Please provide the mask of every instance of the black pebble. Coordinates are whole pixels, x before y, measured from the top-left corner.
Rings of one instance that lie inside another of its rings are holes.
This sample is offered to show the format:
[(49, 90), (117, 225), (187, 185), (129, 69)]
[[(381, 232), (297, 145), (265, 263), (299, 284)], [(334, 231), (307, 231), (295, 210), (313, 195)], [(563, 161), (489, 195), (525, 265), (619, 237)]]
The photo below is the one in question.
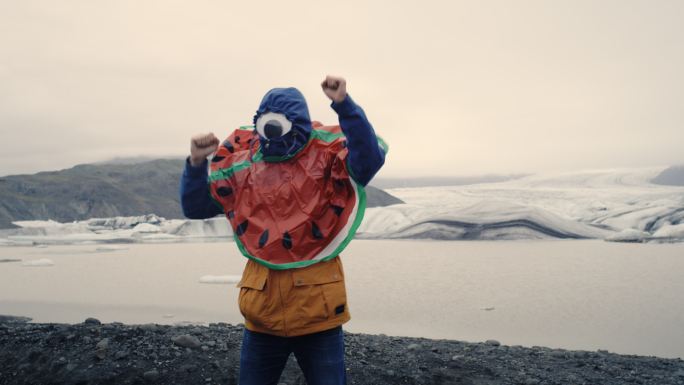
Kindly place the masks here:
[(315, 239), (322, 239), (324, 236), (315, 222), (312, 222), (312, 234)]
[(283, 235), (283, 239), (282, 241), (283, 247), (287, 249), (291, 249), (292, 247), (292, 242), (290, 234), (287, 232), (286, 231)]
[(229, 195), (233, 193), (233, 189), (230, 187), (224, 186), (217, 188), (217, 192), (219, 196), (224, 197)]
[(248, 221), (246, 220), (239, 224), (235, 230), (236, 235), (239, 236), (243, 235), (246, 230), (248, 226)]
[(258, 247), (261, 248), (264, 246), (268, 239), (269, 232), (267, 228), (261, 235), (258, 242), (259, 243)]

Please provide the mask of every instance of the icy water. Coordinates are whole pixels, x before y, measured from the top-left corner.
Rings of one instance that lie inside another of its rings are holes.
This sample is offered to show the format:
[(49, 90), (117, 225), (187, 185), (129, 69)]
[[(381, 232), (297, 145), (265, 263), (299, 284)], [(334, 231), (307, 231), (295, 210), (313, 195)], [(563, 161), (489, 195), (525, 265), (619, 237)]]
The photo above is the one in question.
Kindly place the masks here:
[[(684, 244), (619, 244), (600, 241), (477, 241), (355, 240), (343, 255), (352, 320), (344, 326), (348, 331), (478, 341), (496, 339), (507, 345), (543, 346), (590, 350), (605, 349), (620, 353), (684, 358)], [(126, 323), (243, 322), (237, 306), (238, 288), (233, 284), (199, 284), (200, 277), (207, 275), (240, 275), (246, 261), (231, 242), (211, 243), (135, 244), (118, 245), (119, 250), (98, 251), (103, 245), (31, 247), (0, 247), (0, 259), (19, 259), (23, 261), (0, 263), (0, 314), (26, 315), (38, 322), (80, 322), (90, 315), (106, 322), (117, 321)], [(38, 267), (23, 266), (23, 262), (49, 258), (55, 265)]]

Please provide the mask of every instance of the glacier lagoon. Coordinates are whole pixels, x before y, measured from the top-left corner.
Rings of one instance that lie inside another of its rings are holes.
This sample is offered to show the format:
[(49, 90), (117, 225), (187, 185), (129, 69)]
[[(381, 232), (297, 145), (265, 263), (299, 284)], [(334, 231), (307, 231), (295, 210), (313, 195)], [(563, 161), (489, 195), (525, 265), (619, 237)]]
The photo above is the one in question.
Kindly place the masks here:
[[(670, 186), (658, 185), (651, 182), (663, 168), (652, 168), (593, 170), (562, 173), (533, 175), (504, 182), (457, 186), (440, 186), (390, 189), (386, 190), (406, 203), (387, 206), (367, 208), (356, 238), (370, 239), (511, 240), (516, 239), (601, 239), (624, 242), (684, 242), (684, 186)], [(224, 239), (232, 235), (232, 231), (224, 215), (205, 220), (167, 219), (150, 214), (134, 217), (95, 218), (69, 223), (62, 223), (50, 220), (13, 221), (18, 228), (0, 230), (0, 245), (75, 244), (86, 242), (112, 243), (183, 242), (204, 238)]]
[[(678, 357), (684, 357), (684, 250), (683, 243), (650, 244), (615, 243), (596, 240), (437, 241), (433, 240), (357, 240), (351, 243), (342, 256), (352, 319), (343, 327), (354, 332), (479, 341), (495, 339), (507, 345), (542, 346), (589, 350), (604, 349), (620, 353)], [(243, 321), (237, 306), (238, 289), (235, 285), (246, 262), (231, 241), (210, 242), (50, 245), (0, 247), (0, 287), (0, 313), (32, 317), (35, 322), (81, 322), (87, 317), (95, 317), (105, 322), (182, 324), (219, 322), (238, 323)]]

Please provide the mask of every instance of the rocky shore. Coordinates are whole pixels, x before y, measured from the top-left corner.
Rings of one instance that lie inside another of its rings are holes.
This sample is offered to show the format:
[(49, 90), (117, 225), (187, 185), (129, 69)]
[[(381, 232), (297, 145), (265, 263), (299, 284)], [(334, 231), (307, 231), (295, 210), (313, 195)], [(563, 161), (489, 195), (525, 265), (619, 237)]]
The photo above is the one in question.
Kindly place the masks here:
[[(0, 316), (0, 384), (237, 384), (240, 349), (243, 326), (220, 323), (207, 326), (128, 325), (117, 323), (103, 324), (91, 318), (80, 324), (31, 324), (27, 318)], [(345, 333), (346, 360), (349, 384), (470, 384), (474, 385), (497, 384), (602, 384), (684, 384), (684, 360), (615, 354), (604, 351), (575, 351), (537, 347), (505, 346), (493, 340), (482, 343)], [(292, 355), (279, 382), (290, 385), (306, 383)]]

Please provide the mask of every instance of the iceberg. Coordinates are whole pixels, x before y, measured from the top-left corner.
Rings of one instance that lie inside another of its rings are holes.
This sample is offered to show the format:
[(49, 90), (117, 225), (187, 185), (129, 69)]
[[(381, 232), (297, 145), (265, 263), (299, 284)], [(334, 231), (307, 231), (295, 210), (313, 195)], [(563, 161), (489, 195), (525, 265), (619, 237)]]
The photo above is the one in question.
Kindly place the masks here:
[(684, 223), (680, 223), (675, 225), (668, 224), (664, 225), (657, 230), (653, 233), (653, 237), (658, 238), (683, 239), (684, 239)]
[(133, 232), (142, 233), (157, 233), (161, 232), (161, 230), (159, 226), (149, 223), (140, 223), (134, 226), (132, 230)]
[(119, 246), (113, 245), (103, 245), (105, 246), (100, 246), (95, 248), (95, 251), (100, 252), (122, 251), (128, 249), (128, 247)]
[(604, 240), (615, 242), (644, 242), (651, 238), (651, 234), (647, 232), (635, 229), (625, 229), (609, 236)]

